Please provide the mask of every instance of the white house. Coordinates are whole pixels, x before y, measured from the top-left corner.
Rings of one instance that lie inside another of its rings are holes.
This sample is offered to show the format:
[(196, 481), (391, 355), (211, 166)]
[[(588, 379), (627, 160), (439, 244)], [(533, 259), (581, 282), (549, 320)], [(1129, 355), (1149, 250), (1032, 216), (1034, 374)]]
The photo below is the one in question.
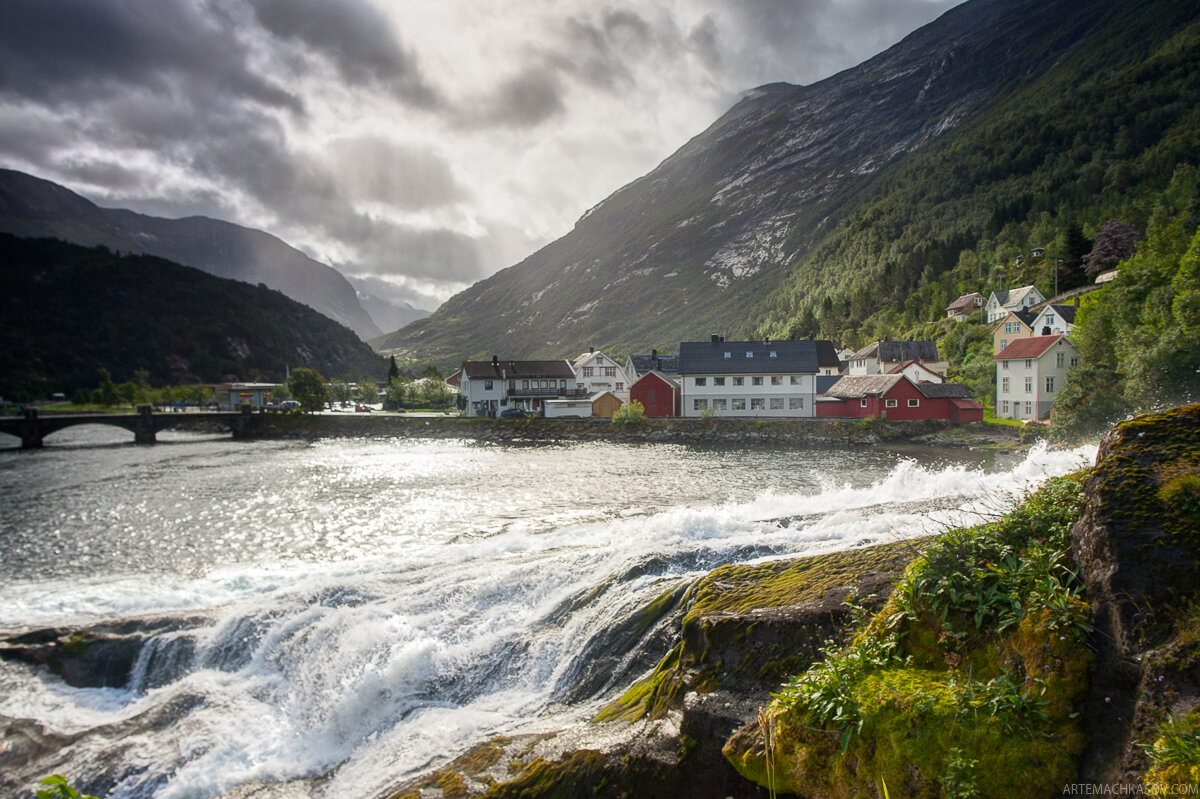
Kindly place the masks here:
[(601, 352), (592, 349), (580, 355), (571, 363), (575, 378), (575, 388), (583, 390), (587, 395), (594, 395), (606, 391), (611, 392), (623, 401), (628, 401), (630, 382), (623, 367), (613, 359)]
[(1074, 329), (1074, 323), (1077, 307), (1073, 305), (1052, 304), (1044, 306), (1030, 325), (1034, 335), (1042, 336), (1051, 335), (1065, 335), (1069, 336)]
[(996, 364), (996, 414), (999, 418), (1022, 419), (1042, 419), (1048, 415), (1058, 392), (1066, 385), (1068, 369), (1079, 364), (1078, 350), (1064, 335), (1051, 335), (1017, 339), (994, 357)]
[(986, 305), (987, 323), (991, 324), (1005, 317), (1008, 313), (1027, 309), (1045, 302), (1045, 299), (1033, 284), (1015, 289), (994, 291), (990, 295)]
[(586, 392), (575, 387), (575, 374), (571, 364), (565, 360), (533, 361), (501, 360), (494, 355), (491, 361), (469, 361), (462, 364), (459, 392), (465, 399), (465, 415), (470, 416), (495, 416), (511, 406), (538, 413), (542, 412), (544, 401), (550, 399), (573, 399), (586, 397)]
[(886, 341), (875, 341), (853, 354), (847, 362), (847, 373), (852, 376), (886, 374), (899, 366), (915, 361), (935, 372), (945, 374), (949, 364), (938, 359), (937, 345), (933, 340), (892, 342)]
[(815, 417), (816, 377), (820, 369), (819, 344), (829, 344), (810, 340), (796, 341), (723, 341), (715, 335), (710, 342), (685, 342), (680, 345), (679, 362), (682, 414), (686, 417), (697, 417), (709, 410), (718, 416), (741, 417)]

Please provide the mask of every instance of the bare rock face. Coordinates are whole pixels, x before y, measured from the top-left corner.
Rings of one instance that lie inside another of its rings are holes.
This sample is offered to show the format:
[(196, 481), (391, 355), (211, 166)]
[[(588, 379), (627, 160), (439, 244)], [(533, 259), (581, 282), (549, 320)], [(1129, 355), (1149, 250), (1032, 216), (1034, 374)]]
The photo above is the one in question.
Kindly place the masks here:
[(1093, 742), (1081, 766), (1081, 777), (1099, 783), (1139, 782), (1149, 763), (1140, 743), (1152, 743), (1156, 729), (1170, 717), (1180, 718), (1200, 704), (1200, 656), (1190, 630), (1200, 588), (1200, 421), (1199, 404), (1141, 417), (1117, 425), (1102, 441), (1095, 471), (1086, 483), (1086, 511), (1073, 530), (1073, 549), (1092, 604), (1095, 633), (1090, 643), (1099, 655), (1090, 695), (1084, 709), (1085, 727), (1094, 730)]

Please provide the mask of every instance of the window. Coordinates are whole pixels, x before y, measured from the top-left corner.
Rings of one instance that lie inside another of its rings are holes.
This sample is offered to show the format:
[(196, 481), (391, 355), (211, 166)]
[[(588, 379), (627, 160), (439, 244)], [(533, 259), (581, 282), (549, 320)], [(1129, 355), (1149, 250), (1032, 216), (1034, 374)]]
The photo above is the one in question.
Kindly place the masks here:
[(919, 407), (920, 403), (919, 398), (909, 398), (907, 401), (907, 407), (912, 408)]
[(732, 377), (732, 386), (744, 386), (744, 377)]
[(593, 377), (595, 371), (594, 367), (583, 367), (582, 373), (584, 378)]
[(752, 385), (757, 386), (763, 386), (763, 378), (760, 376), (755, 376), (751, 378), (752, 380)]
[(1074, 368), (1079, 366), (1079, 357), (1070, 357), (1070, 367)]
[(493, 389), (493, 381), (489, 380), (484, 382), (484, 389), (489, 391)]
[(1053, 314), (1047, 314), (1045, 320), (1045, 324), (1051, 326), (1055, 324), (1055, 318)]
[(750, 410), (765, 410), (765, 403), (764, 398), (751, 398), (750, 403)]
[(1029, 401), (1025, 401), (1024, 406), (1025, 410), (1024, 411), (1026, 416), (1032, 416), (1032, 403)]
[(725, 386), (725, 377), (714, 377), (714, 386)]
[(727, 400), (723, 398), (714, 398), (712, 401), (712, 409), (715, 411), (725, 411), (727, 408)]
[(769, 408), (772, 410), (783, 410), (783, 397), (772, 397), (769, 401)]
[(622, 382), (617, 381), (615, 385), (615, 390), (619, 392), (624, 390), (624, 386), (623, 382)]
[(804, 397), (794, 397), (789, 397), (789, 410), (804, 410)]
[(1001, 380), (1001, 391), (1007, 394), (1010, 390), (1010, 378), (1004, 376)]
[(708, 408), (708, 403), (707, 399), (698, 398), (694, 398), (693, 403), (693, 409), (699, 411), (704, 410)]
[(885, 407), (890, 408), (894, 408), (898, 407), (898, 401), (895, 399), (885, 399)]
[(735, 411), (744, 411), (746, 408), (746, 402), (745, 398), (735, 398), (731, 400), (731, 409)]
[(1025, 359), (1025, 368), (1028, 369), (1032, 368), (1033, 364), (1033, 360), (1031, 359)]
[(1046, 392), (1051, 393), (1055, 392), (1055, 380), (1054, 376), (1047, 376), (1045, 379)]
[(694, 379), (694, 385), (698, 387), (703, 387), (707, 385), (707, 379), (703, 377), (698, 377)]
[(797, 385), (801, 384), (801, 377), (793, 374), (790, 378), (790, 385)]
[(776, 386), (782, 385), (782, 377), (777, 375), (770, 377), (771, 385)]
[(1006, 415), (1010, 412), (1010, 405), (1009, 401), (1002, 401), (1002, 413)]
[(728, 352), (728, 351), (723, 353), (724, 358), (729, 359), (731, 358), (731, 352)]
[(770, 351), (769, 353), (769, 357), (774, 358), (778, 357), (777, 356), (777, 352), (775, 351)]
[(753, 352), (751, 351), (747, 351), (746, 354), (746, 358), (753, 358)]
[(866, 398), (862, 398), (861, 400), (860, 398), (860, 408), (865, 408), (868, 406), (868, 402)]
[(1033, 389), (1033, 377), (1025, 377), (1025, 393), (1032, 393)]
[(1065, 365), (1066, 356), (1065, 353), (1060, 351), (1056, 355), (1056, 367), (1062, 369)]
[(1009, 362), (1006, 360), (1002, 360), (1001, 363), (1002, 368), (1006, 370), (1009, 368)]
[(1006, 339), (1002, 339), (1000, 343), (1000, 349), (1002, 350), (1006, 348), (1008, 343)]

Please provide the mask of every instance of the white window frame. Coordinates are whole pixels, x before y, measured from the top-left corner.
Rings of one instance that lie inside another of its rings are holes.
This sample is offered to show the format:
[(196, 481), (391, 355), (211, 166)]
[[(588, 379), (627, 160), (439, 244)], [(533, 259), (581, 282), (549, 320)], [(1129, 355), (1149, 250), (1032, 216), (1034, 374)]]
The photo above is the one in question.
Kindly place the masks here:
[(898, 407), (898, 399), (885, 399), (885, 408), (894, 408)]

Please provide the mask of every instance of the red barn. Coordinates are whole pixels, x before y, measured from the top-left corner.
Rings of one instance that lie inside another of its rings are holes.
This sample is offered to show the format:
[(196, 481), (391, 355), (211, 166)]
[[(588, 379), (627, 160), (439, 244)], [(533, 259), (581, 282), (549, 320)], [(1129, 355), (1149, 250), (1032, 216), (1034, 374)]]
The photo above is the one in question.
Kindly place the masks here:
[(658, 418), (680, 416), (680, 387), (677, 382), (652, 369), (636, 381), (630, 388), (630, 398), (643, 404), (646, 416)]
[(817, 402), (817, 417), (861, 418), (874, 417), (893, 420), (944, 419), (962, 423), (982, 421), (983, 407), (971, 400), (968, 389), (963, 384), (947, 383), (914, 383), (904, 374), (843, 376)]

